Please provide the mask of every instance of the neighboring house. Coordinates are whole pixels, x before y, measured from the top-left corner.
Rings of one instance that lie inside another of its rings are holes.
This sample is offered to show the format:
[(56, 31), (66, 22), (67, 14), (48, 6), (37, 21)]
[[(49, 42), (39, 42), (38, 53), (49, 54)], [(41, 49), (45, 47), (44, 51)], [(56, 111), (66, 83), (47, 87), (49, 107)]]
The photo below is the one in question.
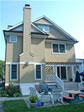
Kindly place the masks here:
[[(77, 63), (79, 66), (79, 62), (76, 62), (75, 56), (74, 43), (75, 45), (78, 41), (49, 19), (47, 17), (43, 16), (31, 23), (31, 9), (29, 5), (25, 5), (24, 10), (24, 21), (21, 23), (14, 26), (9, 26), (9, 28), (5, 30), (4, 31), (4, 35), (6, 43), (6, 61), (5, 80), (5, 86), (8, 86), (10, 82), (12, 82), (16, 85), (31, 85), (37, 83), (42, 80), (45, 81), (46, 81), (46, 77), (47, 77), (54, 74), (58, 76), (63, 80), (68, 81), (72, 78), (74, 80)], [(47, 74), (46, 72), (47, 69)]]
[(78, 65), (78, 67), (79, 72), (84, 72), (84, 59), (76, 59), (76, 62), (80, 62), (81, 63), (79, 67)]

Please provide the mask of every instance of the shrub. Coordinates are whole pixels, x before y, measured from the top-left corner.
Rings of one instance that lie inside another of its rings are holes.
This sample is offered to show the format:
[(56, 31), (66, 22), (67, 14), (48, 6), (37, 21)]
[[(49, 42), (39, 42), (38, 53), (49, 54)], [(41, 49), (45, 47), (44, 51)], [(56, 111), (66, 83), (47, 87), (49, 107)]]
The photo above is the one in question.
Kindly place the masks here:
[(0, 93), (1, 96), (4, 97), (8, 97), (8, 95), (6, 91), (5, 90), (1, 90)]
[(18, 91), (17, 87), (12, 84), (9, 84), (8, 90), (7, 91), (10, 97), (11, 96), (12, 97), (14, 93), (17, 93)]
[(14, 93), (13, 96), (16, 97), (20, 97), (22, 95), (18, 92), (16, 93)]
[(36, 103), (38, 100), (38, 99), (37, 95), (33, 95), (29, 97), (30, 102), (32, 103)]

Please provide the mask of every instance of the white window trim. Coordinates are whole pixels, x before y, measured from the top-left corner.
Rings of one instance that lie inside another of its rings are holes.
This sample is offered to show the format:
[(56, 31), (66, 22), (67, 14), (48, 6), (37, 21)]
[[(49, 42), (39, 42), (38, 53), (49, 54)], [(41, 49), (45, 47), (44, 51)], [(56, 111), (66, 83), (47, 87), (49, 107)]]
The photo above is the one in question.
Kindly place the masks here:
[[(17, 36), (13, 35), (11, 35), (9, 39), (9, 42), (12, 43), (17, 43)], [(13, 36), (16, 37), (16, 41), (11, 41), (11, 37)]]
[[(18, 81), (18, 64), (16, 63), (11, 63), (10, 66), (10, 81)], [(12, 70), (12, 65), (17, 65), (17, 79), (12, 79), (12, 73), (11, 68)]]
[[(66, 54), (67, 52), (66, 48), (66, 44), (62, 43), (51, 43), (52, 54)], [(60, 50), (59, 45), (64, 45), (65, 47), (65, 53), (61, 53)], [(58, 46), (58, 52), (53, 52), (53, 44), (57, 44)]]
[[(42, 64), (36, 63), (34, 65), (34, 73), (35, 71), (34, 75), (35, 73), (34, 77), (35, 75), (35, 80), (42, 80), (43, 79), (42, 68)], [(36, 76), (36, 65), (41, 65), (41, 79), (37, 79)]]

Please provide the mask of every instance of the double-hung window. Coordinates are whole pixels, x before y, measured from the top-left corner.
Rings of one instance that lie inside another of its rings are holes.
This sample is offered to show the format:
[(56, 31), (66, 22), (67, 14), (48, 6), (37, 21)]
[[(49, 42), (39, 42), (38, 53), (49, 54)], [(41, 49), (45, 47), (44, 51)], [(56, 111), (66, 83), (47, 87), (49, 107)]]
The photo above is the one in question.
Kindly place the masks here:
[(9, 42), (14, 43), (18, 42), (17, 41), (17, 36), (13, 36), (15, 35), (11, 36), (10, 37), (10, 38)]
[(59, 52), (58, 45), (59, 44), (53, 44), (53, 51), (54, 53), (58, 53)]
[(66, 53), (66, 48), (65, 44), (53, 44), (52, 49), (53, 47), (53, 53)]
[(65, 53), (65, 45), (64, 44), (61, 44), (59, 45), (60, 53)]
[(11, 64), (10, 67), (10, 80), (18, 80), (18, 64)]
[(35, 74), (35, 79), (37, 80), (41, 80), (42, 78), (42, 65), (38, 64), (40, 65), (36, 65)]

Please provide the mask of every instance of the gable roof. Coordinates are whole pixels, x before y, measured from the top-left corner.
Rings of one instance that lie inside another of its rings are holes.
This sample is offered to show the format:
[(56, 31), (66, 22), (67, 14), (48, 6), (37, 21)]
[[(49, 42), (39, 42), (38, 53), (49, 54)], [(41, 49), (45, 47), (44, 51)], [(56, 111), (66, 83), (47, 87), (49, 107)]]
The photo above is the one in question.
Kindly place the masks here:
[[(5, 29), (7, 30), (3, 30), (9, 32), (14, 31), (19, 31), (15, 29), (20, 29), (18, 28), (23, 26), (23, 22), (21, 22), (17, 24), (13, 26), (12, 26), (9, 28)], [(47, 33), (39, 29), (37, 26), (32, 23), (31, 22), (31, 26), (33, 26), (39, 33), (40, 34), (41, 33), (47, 35)], [(19, 30), (20, 33), (22, 31), (23, 33), (23, 30)]]
[(59, 26), (47, 17), (45, 16), (41, 16), (41, 17), (37, 19), (34, 21), (32, 22), (34, 23), (40, 20), (40, 19), (44, 19), (48, 21), (50, 23), (49, 26), (51, 24), (52, 25), (60, 32), (64, 35), (69, 38), (75, 42), (79, 42), (72, 36)]
[[(40, 19), (44, 19), (48, 21), (49, 23), (49, 25), (51, 25), (55, 28), (61, 33), (67, 37), (69, 39), (70, 39), (76, 43), (77, 42), (78, 42), (75, 38), (68, 33), (55, 23), (47, 17), (46, 16), (42, 16), (40, 17), (31, 23), (32, 26), (37, 30), (38, 30), (39, 33), (37, 34), (41, 34), (40, 33), (44, 35), (49, 35), (47, 33), (43, 31), (35, 25), (35, 22), (39, 21)], [(17, 29), (23, 25), (24, 23), (25, 22), (21, 22), (3, 31), (6, 32), (11, 32), (11, 31), (15, 32), (14, 29)], [(19, 31), (17, 30), (17, 32), (23, 32), (23, 30)], [(32, 33), (34, 33), (33, 31)], [(37, 33), (37, 32), (36, 31), (36, 33)], [(55, 39), (55, 38), (54, 37), (54, 39)]]

